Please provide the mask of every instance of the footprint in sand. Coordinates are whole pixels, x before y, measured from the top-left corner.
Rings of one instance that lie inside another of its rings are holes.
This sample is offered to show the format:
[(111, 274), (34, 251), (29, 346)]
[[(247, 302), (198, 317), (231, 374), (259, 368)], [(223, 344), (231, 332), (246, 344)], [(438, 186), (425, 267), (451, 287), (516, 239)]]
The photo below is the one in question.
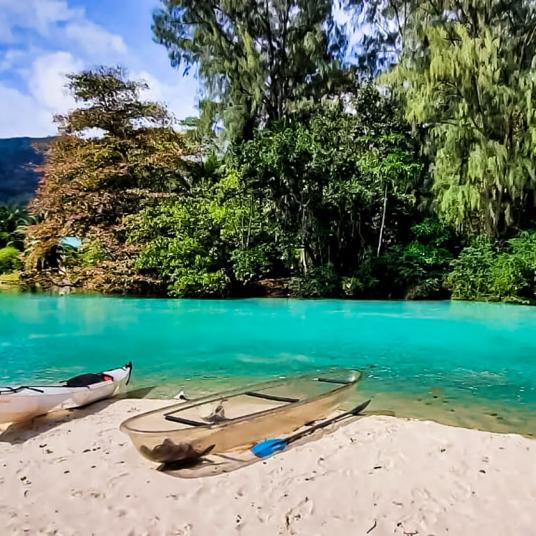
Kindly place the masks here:
[(183, 525), (183, 527), (176, 529), (172, 532), (171, 532), (169, 536), (191, 536), (193, 527), (190, 523)]
[(306, 517), (312, 515), (314, 509), (314, 505), (313, 501), (306, 497), (296, 505), (286, 512), (285, 517), (285, 533), (290, 534), (297, 534), (294, 529), (294, 525)]
[(122, 479), (130, 474), (126, 472), (124, 472), (108, 480), (108, 487), (111, 488), (121, 479)]

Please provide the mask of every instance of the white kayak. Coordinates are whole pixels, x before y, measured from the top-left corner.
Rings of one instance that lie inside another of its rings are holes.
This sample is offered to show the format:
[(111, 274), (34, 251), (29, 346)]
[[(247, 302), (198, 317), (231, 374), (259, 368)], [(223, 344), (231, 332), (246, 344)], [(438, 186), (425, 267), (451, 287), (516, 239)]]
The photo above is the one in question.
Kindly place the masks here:
[(8, 423), (24, 421), (49, 412), (60, 409), (67, 409), (85, 406), (94, 402), (115, 396), (125, 390), (130, 379), (132, 368), (132, 362), (122, 367), (105, 371), (97, 374), (84, 374), (63, 382), (59, 385), (43, 386), (0, 387), (0, 423)]

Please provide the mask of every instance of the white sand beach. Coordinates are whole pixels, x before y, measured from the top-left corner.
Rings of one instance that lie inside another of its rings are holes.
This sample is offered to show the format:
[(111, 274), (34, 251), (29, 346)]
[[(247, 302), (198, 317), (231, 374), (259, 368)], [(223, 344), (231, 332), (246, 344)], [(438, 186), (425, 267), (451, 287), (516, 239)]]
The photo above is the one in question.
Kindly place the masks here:
[(137, 453), (127, 437), (119, 431), (119, 424), (129, 416), (170, 402), (126, 399), (98, 404), (84, 410), (36, 419), (31, 425), (13, 426), (0, 436), (0, 525), (2, 535), (35, 534), (79, 535), (187, 535), (239, 534), (260, 536), (289, 535), (419, 535), (536, 535), (536, 441), (517, 435), (503, 435), (440, 425), (435, 423), (382, 416), (367, 416), (353, 421), (316, 440), (297, 445), (280, 454), (226, 474), (192, 479), (162, 473)]

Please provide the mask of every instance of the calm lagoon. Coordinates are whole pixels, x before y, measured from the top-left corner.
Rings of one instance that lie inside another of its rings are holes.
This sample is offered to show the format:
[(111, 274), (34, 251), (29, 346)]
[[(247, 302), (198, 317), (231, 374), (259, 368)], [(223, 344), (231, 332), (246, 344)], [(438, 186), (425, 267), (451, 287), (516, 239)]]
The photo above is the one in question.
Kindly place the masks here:
[(528, 434), (536, 433), (536, 308), (509, 305), (454, 302), (429, 302), (255, 299), (241, 300), (180, 300), (0, 293), (0, 385), (55, 381), (88, 370), (99, 371), (132, 360), (135, 366), (134, 387), (159, 385), (150, 396), (171, 395), (182, 389), (195, 393), (224, 387), (239, 382), (253, 382), (274, 376), (311, 372), (328, 367), (356, 368), (365, 372), (360, 396), (373, 396), (375, 410), (501, 431), (518, 431)]

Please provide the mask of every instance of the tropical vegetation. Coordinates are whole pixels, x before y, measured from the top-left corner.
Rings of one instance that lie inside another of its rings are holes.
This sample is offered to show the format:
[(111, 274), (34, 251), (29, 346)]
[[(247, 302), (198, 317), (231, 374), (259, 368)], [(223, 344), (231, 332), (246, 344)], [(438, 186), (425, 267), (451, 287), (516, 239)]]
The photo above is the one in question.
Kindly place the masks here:
[(14, 272), (23, 267), (20, 259), (24, 246), (24, 237), (26, 227), (35, 221), (26, 208), (15, 204), (0, 204), (0, 274), (6, 274)]
[[(154, 39), (167, 48), (172, 67), (195, 71), (203, 88), (199, 116), (177, 123), (161, 104), (143, 100), (144, 83), (130, 80), (120, 67), (102, 67), (70, 75), (68, 86), (79, 106), (57, 120), (59, 134), (48, 150), (43, 179), (30, 208), (38, 220), (26, 228), (22, 278), (26, 287), (68, 287), (108, 292), (207, 297), (277, 294), (308, 297), (485, 299), (530, 303), (536, 302), (536, 6), (531, 1), (505, 2), (497, 0), (371, 0), (367, 2), (323, 0), (162, 0), (153, 22)], [(3, 247), (22, 248), (12, 237)]]

